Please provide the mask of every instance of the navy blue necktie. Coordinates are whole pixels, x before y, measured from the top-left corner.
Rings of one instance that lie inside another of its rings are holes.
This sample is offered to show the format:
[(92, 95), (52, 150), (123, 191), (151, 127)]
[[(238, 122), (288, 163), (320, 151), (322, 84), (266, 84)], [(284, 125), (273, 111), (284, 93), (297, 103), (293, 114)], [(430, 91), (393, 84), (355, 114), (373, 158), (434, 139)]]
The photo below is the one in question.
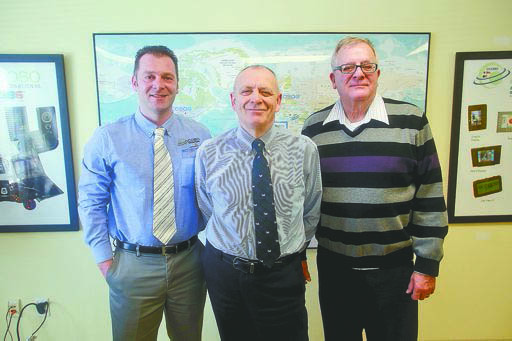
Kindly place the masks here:
[(263, 154), (264, 142), (259, 139), (255, 139), (252, 144), (252, 148), (257, 152), (253, 161), (252, 178), (252, 188), (254, 211), (255, 234), (256, 240), (256, 252), (257, 258), (263, 262), (266, 267), (271, 268), (274, 262), (280, 255), (280, 249), (277, 229), (277, 225), (272, 185), (270, 171), (268, 163)]

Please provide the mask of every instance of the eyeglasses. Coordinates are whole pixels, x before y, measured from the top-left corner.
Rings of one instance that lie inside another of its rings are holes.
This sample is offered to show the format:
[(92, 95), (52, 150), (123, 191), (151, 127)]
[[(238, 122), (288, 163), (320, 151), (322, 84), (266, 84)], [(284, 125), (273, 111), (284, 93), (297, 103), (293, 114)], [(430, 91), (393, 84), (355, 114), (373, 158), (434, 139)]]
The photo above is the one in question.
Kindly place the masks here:
[(374, 63), (366, 63), (358, 65), (354, 64), (344, 64), (333, 68), (333, 71), (339, 70), (341, 73), (346, 74), (350, 74), (355, 73), (358, 67), (362, 70), (363, 73), (373, 73), (377, 70), (378, 66), (378, 64)]

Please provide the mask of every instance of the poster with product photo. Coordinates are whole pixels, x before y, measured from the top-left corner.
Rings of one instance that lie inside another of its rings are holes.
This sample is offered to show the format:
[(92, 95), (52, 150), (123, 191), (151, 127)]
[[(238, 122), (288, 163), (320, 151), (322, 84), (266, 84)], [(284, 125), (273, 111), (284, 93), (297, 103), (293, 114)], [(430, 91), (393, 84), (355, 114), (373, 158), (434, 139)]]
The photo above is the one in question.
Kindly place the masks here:
[(497, 51), (495, 52), (465, 52), (456, 54), (453, 113), (448, 194), (448, 214), (450, 223), (479, 222), (512, 222), (512, 206), (510, 202), (512, 190), (512, 51)]
[(78, 230), (78, 223), (76, 209), (76, 197), (71, 152), (65, 81), (62, 55), (12, 55), (0, 55), (0, 232), (12, 232)]

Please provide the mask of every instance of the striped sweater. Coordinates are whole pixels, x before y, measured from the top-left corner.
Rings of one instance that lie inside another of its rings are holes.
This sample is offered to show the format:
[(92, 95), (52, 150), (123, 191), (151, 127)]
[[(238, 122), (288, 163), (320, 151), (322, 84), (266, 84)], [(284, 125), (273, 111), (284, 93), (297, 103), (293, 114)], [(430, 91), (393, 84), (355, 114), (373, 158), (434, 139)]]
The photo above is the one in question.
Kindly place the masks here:
[(356, 268), (385, 268), (406, 264), (415, 258), (415, 271), (434, 276), (438, 276), (439, 264), (443, 256), (443, 241), (448, 229), (445, 203), (443, 194), (441, 170), (434, 142), (426, 116), (414, 105), (384, 98), (390, 125), (374, 120), (362, 125), (352, 132), (337, 121), (322, 124), (332, 109), (332, 105), (313, 114), (306, 120), (302, 133), (310, 138), (317, 144), (320, 155), (323, 187), (320, 224), (316, 236), (320, 246), (339, 254), (340, 265)]

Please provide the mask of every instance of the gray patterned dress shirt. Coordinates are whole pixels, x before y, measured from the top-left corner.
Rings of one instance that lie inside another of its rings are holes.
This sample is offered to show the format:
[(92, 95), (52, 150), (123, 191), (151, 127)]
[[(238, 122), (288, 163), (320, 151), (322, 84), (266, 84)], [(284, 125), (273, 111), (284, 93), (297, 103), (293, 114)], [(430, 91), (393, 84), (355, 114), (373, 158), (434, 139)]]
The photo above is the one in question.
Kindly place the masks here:
[[(199, 207), (207, 221), (206, 236), (209, 243), (216, 248), (228, 254), (255, 260), (256, 256), (251, 176), (252, 164), (255, 153), (252, 149), (251, 144), (254, 138), (242, 128), (238, 127), (207, 141), (198, 149), (195, 165), (195, 182)], [(320, 205), (322, 194), (322, 188), (319, 157), (316, 145), (308, 138), (301, 135), (297, 136), (284, 129), (273, 127), (260, 138), (265, 144), (264, 154), (269, 163), (273, 187), (279, 238), (282, 256), (299, 252), (314, 235), (320, 216)]]

